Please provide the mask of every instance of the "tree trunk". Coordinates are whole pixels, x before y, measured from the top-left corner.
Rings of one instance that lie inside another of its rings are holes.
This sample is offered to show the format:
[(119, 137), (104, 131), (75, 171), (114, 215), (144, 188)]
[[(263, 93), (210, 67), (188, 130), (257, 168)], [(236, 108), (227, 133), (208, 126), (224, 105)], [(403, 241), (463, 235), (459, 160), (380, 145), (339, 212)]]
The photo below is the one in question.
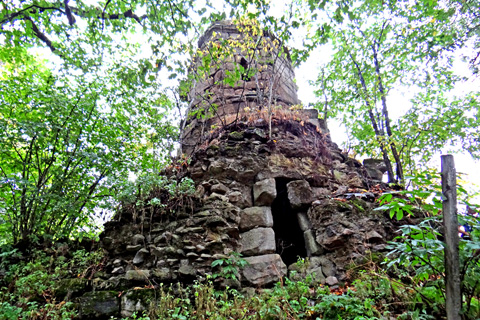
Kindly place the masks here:
[[(379, 142), (382, 155), (384, 161), (387, 168), (388, 182), (391, 183), (395, 183), (396, 181), (393, 172), (392, 164), (388, 156), (388, 152), (385, 143), (385, 137), (383, 132), (379, 128), (371, 107), (370, 103), (367, 96), (365, 96), (364, 100), (368, 108), (368, 114), (378, 142)], [(350, 53), (350, 56), (356, 67), (365, 95), (367, 95), (367, 89), (365, 81), (362, 73), (360, 68), (355, 60)]]
[(404, 179), (403, 168), (401, 160), (394, 143), (391, 139), (393, 135), (392, 133), (388, 111), (386, 101), (386, 95), (381, 76), (380, 72), (380, 68), (377, 55), (377, 52), (374, 46), (372, 46), (374, 58), (375, 68), (378, 80), (379, 89), (381, 97), (382, 105), (382, 114), (384, 118), (385, 126), (388, 138), (387, 141), (389, 145), (396, 163), (396, 171), (397, 177), (402, 185), (404, 183)]

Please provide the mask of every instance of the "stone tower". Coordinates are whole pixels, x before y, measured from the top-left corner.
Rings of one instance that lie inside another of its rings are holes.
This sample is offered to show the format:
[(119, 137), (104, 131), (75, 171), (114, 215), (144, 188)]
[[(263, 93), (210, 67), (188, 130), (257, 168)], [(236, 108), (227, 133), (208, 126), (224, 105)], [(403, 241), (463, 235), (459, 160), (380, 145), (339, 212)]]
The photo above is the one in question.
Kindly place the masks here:
[[(397, 227), (393, 221), (375, 211), (375, 190), (379, 190), (381, 172), (369, 171), (359, 162), (346, 156), (331, 140), (323, 121), (315, 110), (299, 110), (292, 69), (288, 55), (273, 36), (247, 24), (233, 24), (229, 22), (217, 22), (210, 27), (199, 43), (199, 53), (193, 63), (194, 82), (188, 94), (190, 99), (189, 113), (182, 132), (182, 150), (189, 158), (178, 171), (164, 174), (178, 181), (188, 178), (195, 182), (196, 194), (178, 195), (160, 188), (140, 202), (124, 203), (113, 220), (105, 224), (105, 230), (101, 237), (101, 244), (109, 254), (102, 277), (91, 281), (94, 291), (81, 296), (82, 316), (92, 318), (105, 304), (112, 307), (100, 316), (107, 317), (120, 313), (124, 317), (148, 308), (148, 300), (155, 296), (155, 288), (140, 294), (133, 289), (137, 286), (180, 282), (188, 284), (197, 279), (201, 280), (220, 271), (211, 265), (217, 259), (229, 259), (235, 252), (240, 253), (248, 264), (239, 270), (239, 278), (235, 281), (218, 278), (216, 284), (220, 286), (261, 288), (270, 286), (286, 276), (314, 274), (315, 281), (332, 285), (348, 279), (347, 265), (362, 263), (368, 252), (385, 250), (386, 242), (392, 238)], [(297, 259), (309, 257), (309, 262), (304, 269), (298, 270)], [(161, 206), (148, 200), (153, 198), (162, 200)], [(119, 297), (118, 290), (125, 292)]]
[(196, 146), (201, 143), (212, 126), (227, 125), (238, 120), (244, 114), (253, 111), (257, 111), (271, 107), (280, 108), (286, 108), (300, 104), (294, 79), (294, 73), (289, 54), (286, 48), (282, 47), (280, 40), (270, 33), (262, 30), (255, 22), (249, 21), (234, 23), (230, 21), (219, 21), (210, 26), (198, 42), (198, 51), (194, 60), (191, 74), (192, 84), (188, 94), (189, 106), (186, 124), (183, 129), (182, 140), (182, 151), (190, 155)]

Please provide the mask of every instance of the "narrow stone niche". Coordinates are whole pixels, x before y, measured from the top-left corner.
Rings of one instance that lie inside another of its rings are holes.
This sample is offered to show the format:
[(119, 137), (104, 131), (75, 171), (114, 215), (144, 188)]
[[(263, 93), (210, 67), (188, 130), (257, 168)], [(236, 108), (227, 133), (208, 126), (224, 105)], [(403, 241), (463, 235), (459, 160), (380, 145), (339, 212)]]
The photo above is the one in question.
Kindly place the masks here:
[(271, 205), (274, 223), (273, 228), (275, 233), (276, 251), (281, 257), (284, 262), (287, 266), (297, 261), (300, 256), (302, 258), (307, 256), (307, 255), (303, 233), (298, 223), (296, 212), (291, 207), (288, 199), (287, 188), (287, 184), (291, 180), (283, 178), (275, 178), (276, 184), (277, 196)]

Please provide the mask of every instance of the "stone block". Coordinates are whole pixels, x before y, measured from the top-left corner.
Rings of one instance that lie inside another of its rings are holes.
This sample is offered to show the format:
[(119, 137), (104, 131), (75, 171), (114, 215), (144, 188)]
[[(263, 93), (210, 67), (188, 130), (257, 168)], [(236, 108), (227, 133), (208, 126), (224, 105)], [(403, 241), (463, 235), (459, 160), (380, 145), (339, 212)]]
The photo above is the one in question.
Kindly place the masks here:
[(343, 184), (346, 184), (348, 180), (347, 174), (343, 173), (345, 172), (339, 172), (341, 171), (334, 170), (333, 173), (335, 180)]
[(212, 185), (210, 190), (212, 193), (216, 193), (221, 195), (225, 195), (229, 190), (224, 184), (220, 183)]
[(130, 290), (125, 293), (121, 297), (121, 317), (129, 317), (133, 315), (133, 313), (140, 313), (146, 310), (150, 307), (150, 303), (155, 299), (155, 290), (151, 289), (143, 289), (139, 290)]
[(206, 202), (212, 202), (218, 200), (223, 202), (227, 202), (228, 201), (228, 197), (224, 195), (218, 194), (214, 192), (209, 195), (205, 201)]
[(135, 245), (144, 245), (145, 239), (145, 237), (141, 234), (135, 234), (132, 238), (132, 244)]
[(287, 274), (287, 268), (279, 254), (268, 254), (259, 256), (245, 258), (248, 264), (241, 270), (242, 280), (247, 286), (262, 287), (277, 282)]
[(313, 200), (313, 192), (308, 182), (304, 180), (297, 180), (296, 181), (292, 181), (287, 184), (288, 198), (292, 209), (296, 210), (309, 207)]
[(159, 281), (165, 281), (172, 280), (172, 274), (169, 268), (164, 267), (162, 268), (153, 269), (153, 271), (152, 272), (154, 277)]
[(325, 283), (325, 277), (323, 273), (322, 267), (318, 267), (314, 268), (310, 268), (307, 270), (307, 274), (312, 276), (315, 283)]
[(92, 292), (88, 292), (77, 300), (79, 307), (79, 313), (81, 318), (88, 319), (99, 318), (103, 318), (107, 319), (113, 316), (117, 316), (120, 311), (120, 302), (117, 291), (96, 291)]
[(347, 182), (350, 187), (357, 188), (363, 188), (364, 186), (362, 179), (355, 173), (351, 173), (353, 174), (348, 175), (348, 180)]
[(126, 272), (125, 277), (127, 280), (138, 281), (147, 281), (150, 276), (150, 270), (130, 270)]
[(179, 275), (183, 278), (193, 278), (195, 277), (197, 273), (195, 268), (193, 266), (189, 265), (182, 265), (178, 270)]
[(375, 179), (381, 181), (383, 177), (383, 173), (387, 171), (387, 168), (383, 159), (363, 159), (363, 164), (368, 173), (372, 179)]
[(135, 252), (139, 250), (143, 247), (143, 246), (139, 244), (137, 245), (127, 245), (126, 247), (126, 251), (131, 252)]
[(243, 197), (241, 192), (237, 191), (232, 191), (227, 195), (230, 202), (232, 203), (236, 203), (242, 200)]
[(382, 172), (379, 170), (372, 168), (365, 167), (368, 177), (369, 177), (374, 180), (381, 181), (382, 181), (383, 177), (383, 172)]
[(116, 259), (113, 261), (113, 265), (116, 267), (121, 266), (123, 262), (123, 260), (121, 259)]
[(74, 278), (70, 279), (64, 279), (60, 280), (55, 284), (54, 288), (54, 292), (55, 296), (61, 300), (65, 299), (66, 296), (70, 297), (79, 295), (87, 290), (89, 286), (89, 281), (85, 278)]
[(332, 193), (332, 191), (327, 188), (318, 187), (316, 188), (312, 188), (314, 195), (315, 198), (317, 199), (322, 198), (326, 198), (331, 197)]
[(327, 277), (325, 282), (326, 282), (327, 285), (332, 286), (338, 284), (338, 280), (337, 278), (333, 276), (328, 276), (330, 277)]
[(133, 260), (133, 264), (137, 265), (143, 263), (146, 258), (148, 257), (149, 253), (148, 249), (142, 248), (136, 254)]
[(112, 270), (112, 274), (121, 274), (125, 273), (125, 270), (123, 266), (119, 266), (121, 267), (116, 267)]
[(264, 254), (271, 253), (275, 252), (276, 247), (275, 242), (275, 236), (274, 232), (272, 228), (256, 228), (241, 234), (240, 244), (241, 246), (241, 253), (247, 256), (259, 255)]
[(319, 246), (315, 239), (315, 235), (313, 230), (308, 230), (304, 232), (304, 236), (305, 244), (308, 256), (317, 255), (323, 253), (323, 249)]
[(273, 218), (272, 213), (270, 207), (251, 207), (243, 210), (241, 214), (240, 224), (239, 227), (241, 231), (249, 230), (256, 227), (273, 227)]
[(255, 206), (270, 206), (275, 198), (276, 198), (277, 194), (275, 183), (275, 178), (268, 178), (270, 179), (261, 180), (254, 184), (253, 189), (254, 202)]
[(378, 243), (383, 241), (383, 237), (377, 232), (374, 230), (370, 230), (372, 231), (367, 232), (365, 236), (367, 241), (367, 242), (372, 243)]
[(322, 267), (322, 271), (325, 276), (325, 277), (334, 276), (335, 276), (336, 270), (335, 264), (331, 261), (325, 257), (311, 257), (310, 260), (310, 265), (313, 267), (320, 266)]
[(300, 212), (298, 213), (297, 214), (297, 220), (299, 224), (300, 229), (305, 232), (306, 231), (310, 229), (311, 229), (311, 224), (305, 212)]
[(208, 167), (208, 171), (212, 174), (219, 174), (224, 171), (225, 168), (223, 163), (222, 163), (218, 161), (215, 161), (211, 163), (209, 169)]

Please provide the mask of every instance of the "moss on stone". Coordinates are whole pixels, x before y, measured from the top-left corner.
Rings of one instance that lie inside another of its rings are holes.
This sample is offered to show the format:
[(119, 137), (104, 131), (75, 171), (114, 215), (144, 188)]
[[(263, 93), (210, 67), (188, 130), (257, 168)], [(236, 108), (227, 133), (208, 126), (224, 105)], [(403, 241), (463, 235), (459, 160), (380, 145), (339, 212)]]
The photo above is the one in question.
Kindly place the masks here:
[(78, 295), (85, 292), (89, 289), (88, 280), (84, 278), (73, 278), (71, 279), (64, 279), (60, 280), (56, 283), (56, 287), (54, 288), (55, 296), (62, 299), (70, 292), (70, 294)]
[(117, 291), (95, 291), (93, 292), (89, 292), (84, 295), (78, 299), (78, 304), (81, 316), (84, 318), (91, 318), (95, 317), (100, 318), (105, 318), (118, 315), (120, 311), (120, 303)]
[(153, 289), (139, 289), (137, 290), (133, 289), (135, 290), (130, 290), (123, 295), (129, 299), (137, 302), (141, 300), (142, 304), (146, 304), (150, 302), (153, 297), (154, 299), (155, 295), (155, 290)]
[(339, 211), (343, 211), (343, 212), (347, 211), (351, 211), (352, 209), (352, 205), (349, 204), (349, 203), (338, 200), (333, 200), (339, 210)]
[(209, 146), (208, 149), (213, 150), (217, 150), (221, 147), (217, 146), (219, 145), (213, 144)]
[(348, 202), (352, 205), (357, 209), (359, 213), (366, 213), (368, 208), (368, 204), (364, 201), (360, 199), (352, 199)]
[(229, 133), (229, 138), (233, 140), (243, 140), (243, 132), (236, 131), (232, 131), (234, 132)]

